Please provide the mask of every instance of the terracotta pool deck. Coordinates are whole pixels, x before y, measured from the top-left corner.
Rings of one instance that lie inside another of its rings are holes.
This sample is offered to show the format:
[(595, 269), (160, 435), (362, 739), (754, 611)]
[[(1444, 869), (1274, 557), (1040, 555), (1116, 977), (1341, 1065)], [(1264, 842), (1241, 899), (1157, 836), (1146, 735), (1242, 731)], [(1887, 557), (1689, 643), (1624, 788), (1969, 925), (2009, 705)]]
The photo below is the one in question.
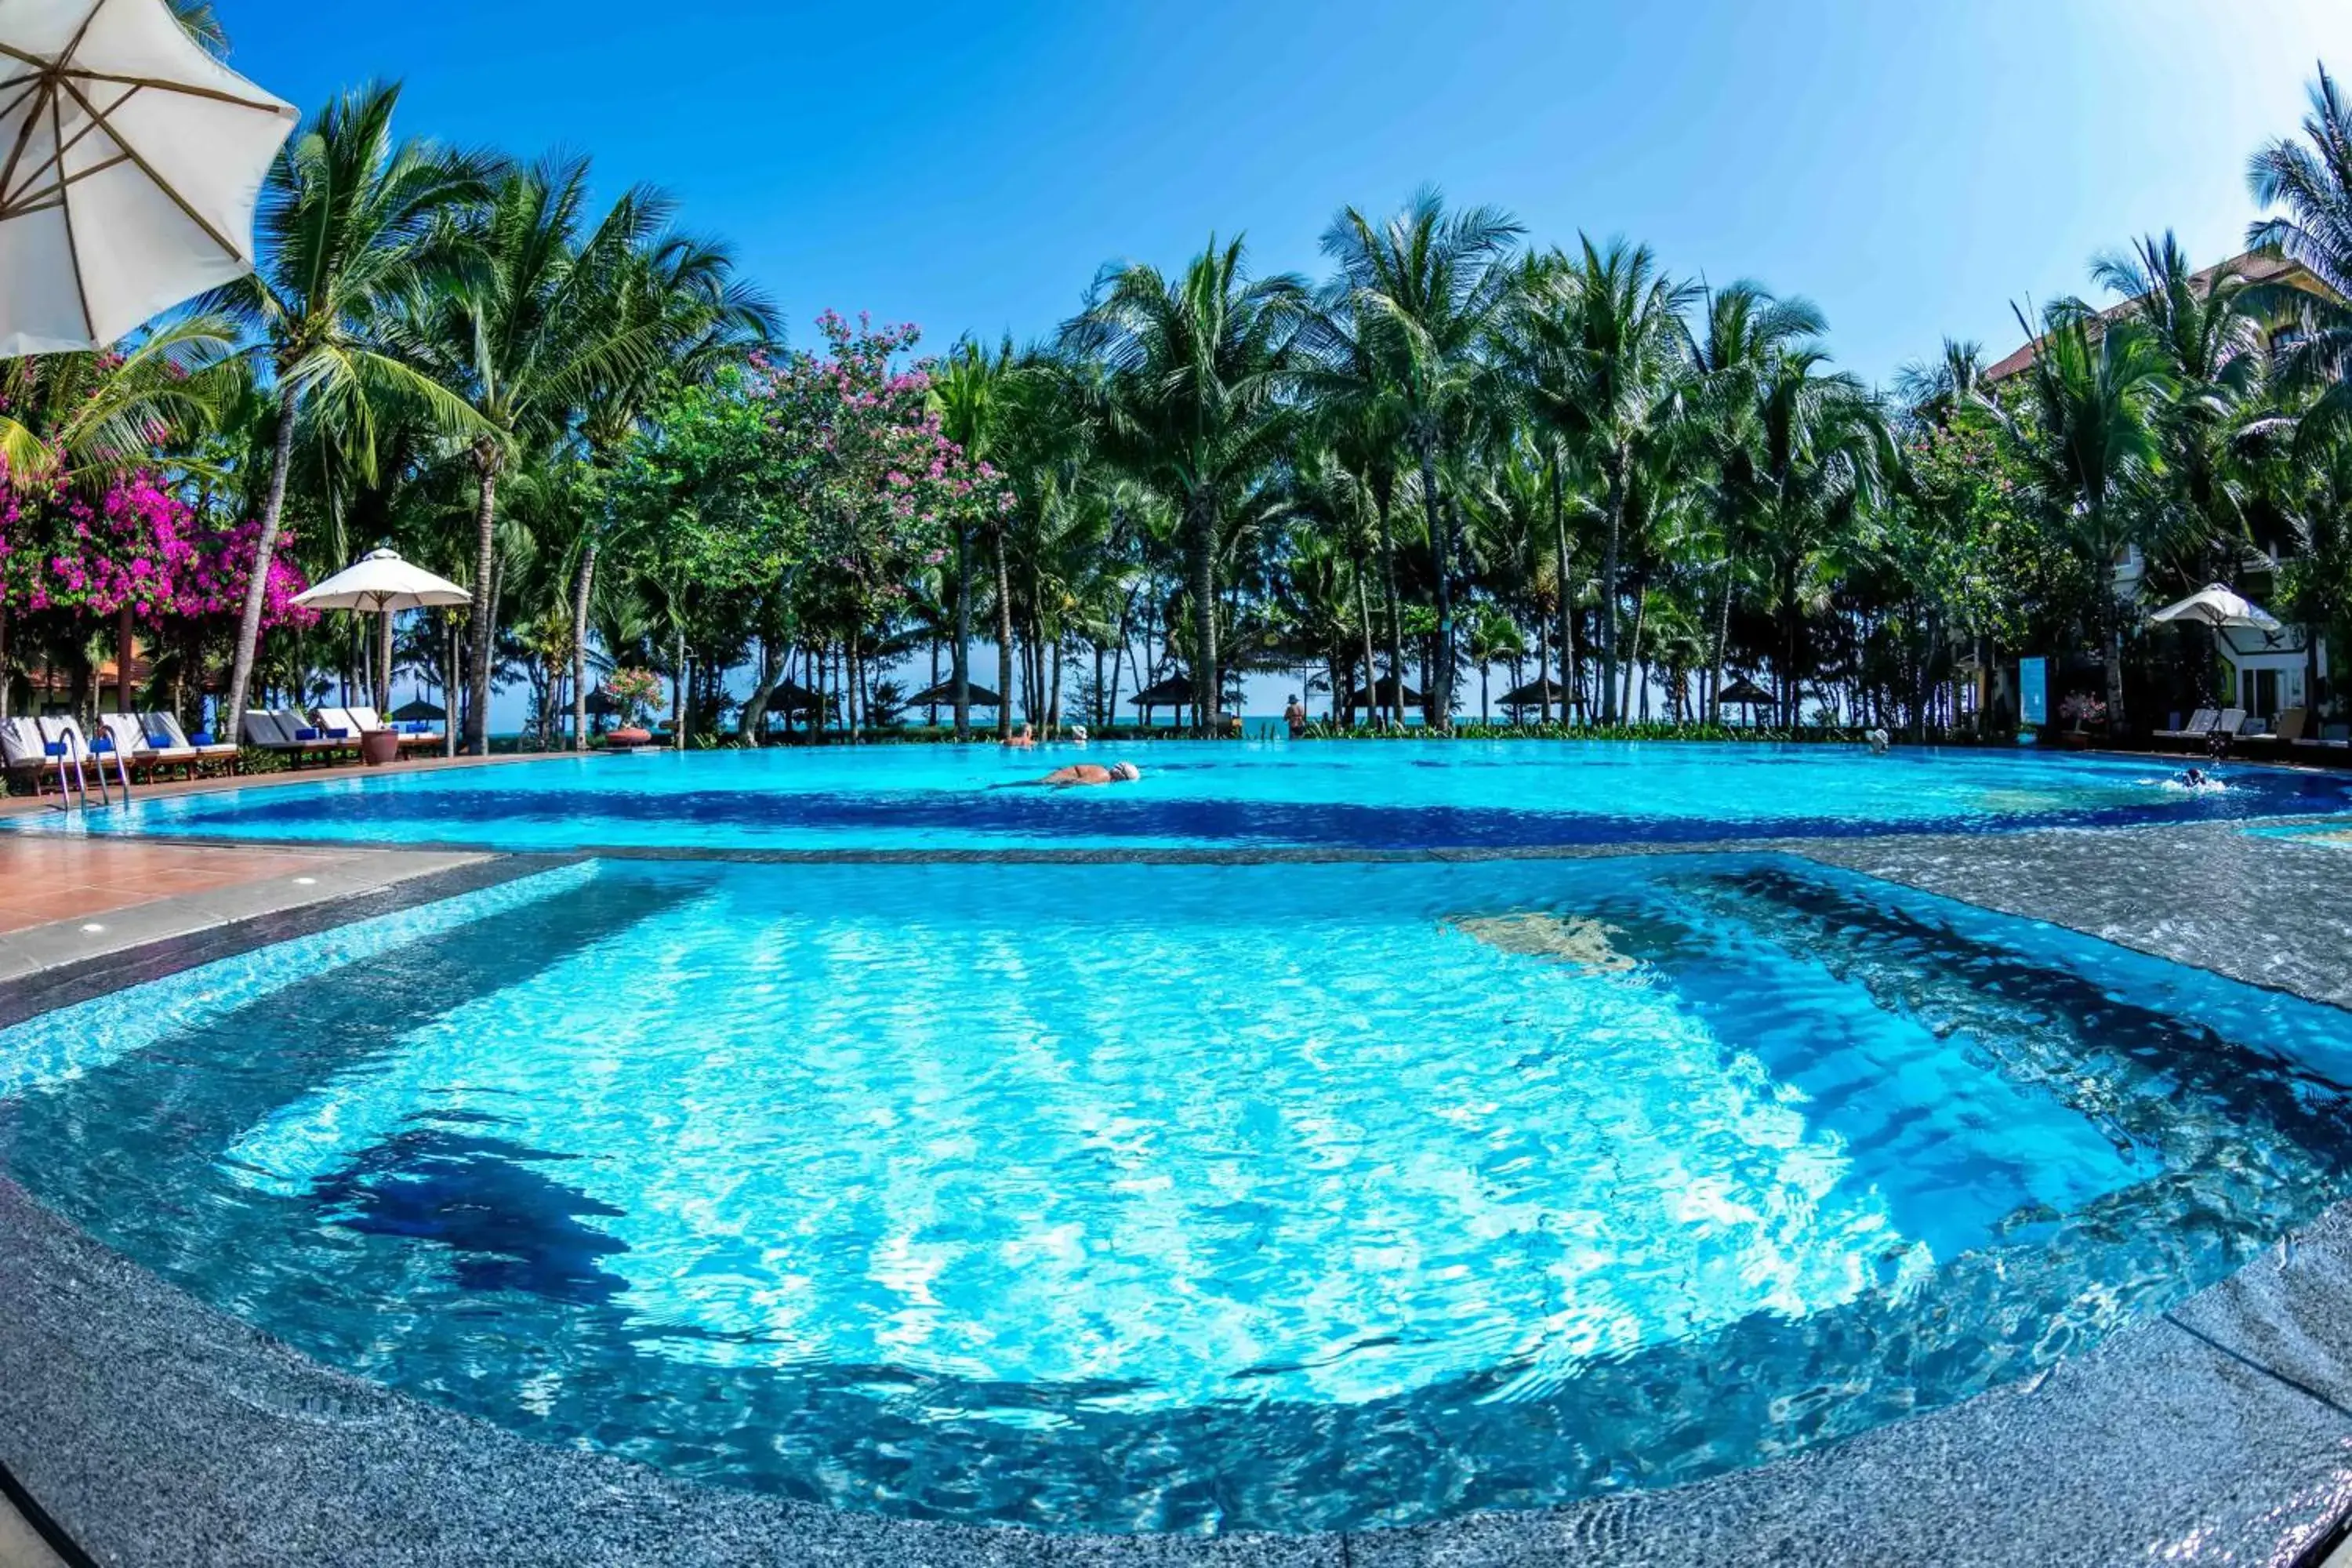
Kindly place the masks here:
[[(360, 848), (206, 845), (9, 831), (0, 825), (0, 980), (305, 904), (366, 892), (477, 858), (461, 853)], [(302, 784), (393, 771), (406, 773), (509, 765), (550, 760), (547, 753), (411, 760), (389, 771), (348, 764), (251, 776), (163, 781), (136, 785), (136, 799)], [(0, 796), (0, 819), (40, 817), (58, 812), (54, 797)]]

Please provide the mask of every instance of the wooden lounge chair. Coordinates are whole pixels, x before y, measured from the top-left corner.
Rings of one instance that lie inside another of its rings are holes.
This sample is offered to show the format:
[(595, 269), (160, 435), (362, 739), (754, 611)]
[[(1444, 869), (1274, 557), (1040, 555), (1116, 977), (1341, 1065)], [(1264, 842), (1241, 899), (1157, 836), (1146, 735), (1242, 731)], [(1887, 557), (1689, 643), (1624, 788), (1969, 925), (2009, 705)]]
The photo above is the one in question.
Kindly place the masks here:
[(168, 735), (159, 735), (152, 730), (146, 717), (136, 714), (111, 713), (100, 716), (105, 733), (114, 749), (126, 760), (131, 776), (151, 782), (169, 770), (177, 770), (183, 776), (193, 777), (202, 757), (194, 747), (174, 743)]
[(347, 719), (331, 722), (321, 718), (309, 715), (301, 709), (286, 709), (274, 711), (280, 729), (308, 754), (331, 762), (355, 759), (359, 752), (359, 739)]
[(284, 726), (278, 716), (263, 710), (248, 710), (244, 715), (239, 728), (243, 745), (261, 752), (285, 757), (291, 766), (299, 770), (309, 749)]
[(428, 748), (438, 748), (441, 742), (438, 736), (415, 727), (404, 727), (384, 722), (373, 708), (350, 707), (342, 710), (361, 734), (390, 730), (399, 736), (398, 743), (403, 752)]
[(37, 793), (45, 793), (47, 778), (62, 772), (60, 760), (51, 757), (36, 721), (20, 717), (0, 721), (0, 761), (4, 761), (6, 773), (10, 780), (32, 782)]
[(268, 712), (253, 710), (245, 715), (242, 727), (245, 742), (259, 750), (287, 757), (291, 766), (299, 770), (306, 760), (315, 757), (335, 762), (357, 754), (357, 742), (345, 726), (336, 726), (337, 734), (319, 725), (298, 710), (289, 709)]
[(175, 715), (166, 711), (143, 713), (141, 718), (151, 741), (160, 752), (192, 751), (195, 753), (194, 773), (225, 769), (233, 776), (240, 771), (238, 746), (215, 740), (208, 731), (191, 735), (184, 730)]

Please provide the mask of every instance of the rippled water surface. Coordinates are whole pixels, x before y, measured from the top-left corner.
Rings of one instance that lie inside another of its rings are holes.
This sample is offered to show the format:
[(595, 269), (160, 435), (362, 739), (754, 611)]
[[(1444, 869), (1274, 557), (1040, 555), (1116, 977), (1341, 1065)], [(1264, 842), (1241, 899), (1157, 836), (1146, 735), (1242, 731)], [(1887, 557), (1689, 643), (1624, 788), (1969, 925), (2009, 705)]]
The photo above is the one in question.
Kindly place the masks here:
[(322, 1359), (546, 1440), (600, 1447), (701, 1479), (898, 1514), (1118, 1531), (1316, 1528), (1402, 1522), (1693, 1479), (2019, 1378), (2213, 1279), (2347, 1187), (2352, 1019), (2065, 934), (1778, 858), (1701, 857), (1625, 862), (1260, 867), (791, 867), (588, 864), (209, 967), (0, 1032), (0, 1162), (41, 1199), (164, 1276)]
[[(2233, 765), (2221, 770), (2227, 788), (2192, 793), (2174, 785), (2161, 762), (1984, 750), (1913, 750), (1874, 758), (1858, 747), (1516, 742), (1414, 742), (1158, 743), (1014, 752), (992, 746), (900, 745), (545, 760), (493, 769), (404, 773), (161, 799), (74, 819), (72, 831), (383, 843), (446, 842), (522, 849), (635, 847), (739, 849), (1292, 847), (1362, 850), (1718, 840), (1900, 829), (1971, 829), (2191, 820), (2343, 810), (2348, 788), (2340, 775)], [(1143, 769), (1138, 783), (1062, 792), (1021, 786), (1064, 763), (1125, 759)], [(18, 818), (5, 826), (55, 831), (47, 817)]]

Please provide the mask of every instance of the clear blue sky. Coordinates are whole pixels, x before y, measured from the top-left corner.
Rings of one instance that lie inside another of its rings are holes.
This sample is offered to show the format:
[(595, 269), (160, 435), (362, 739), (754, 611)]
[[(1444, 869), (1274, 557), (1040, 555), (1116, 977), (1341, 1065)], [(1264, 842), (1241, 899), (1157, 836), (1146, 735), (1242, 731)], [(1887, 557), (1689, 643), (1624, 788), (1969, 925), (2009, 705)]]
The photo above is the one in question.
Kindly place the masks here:
[(1180, 262), (1213, 231), (1245, 230), (1260, 268), (1318, 270), (1317, 237), (1342, 203), (1387, 211), (1422, 182), (1513, 210), (1543, 243), (1622, 233), (1651, 243), (1672, 268), (1808, 294), (1828, 312), (1840, 361), (1876, 379), (1951, 334), (2014, 346), (2009, 300), (2087, 289), (2087, 258), (2149, 229), (2175, 226), (2200, 261), (2232, 253), (2252, 212), (2242, 170), (2259, 140), (2294, 129), (2316, 58), (2352, 75), (2352, 5), (2344, 0), (1689, 0), (1313, 4), (756, 4), (747, 0), (219, 0), (241, 70), (305, 106), (372, 76), (404, 79), (408, 128), (464, 143), (589, 152), (609, 187), (651, 179), (681, 197), (690, 225), (730, 237), (803, 341), (824, 306), (920, 322), (935, 347), (963, 331), (1038, 335), (1067, 315), (1097, 267), (1116, 258)]

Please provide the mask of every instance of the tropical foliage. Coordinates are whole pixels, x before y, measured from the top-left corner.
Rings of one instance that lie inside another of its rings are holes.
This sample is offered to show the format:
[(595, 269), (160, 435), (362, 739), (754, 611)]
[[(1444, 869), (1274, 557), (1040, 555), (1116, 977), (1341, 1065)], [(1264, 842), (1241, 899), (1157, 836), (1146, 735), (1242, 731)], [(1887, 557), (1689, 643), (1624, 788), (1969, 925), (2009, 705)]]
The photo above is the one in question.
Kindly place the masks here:
[(666, 711), (676, 743), (865, 735), (914, 715), (962, 737), (989, 706), (996, 729), (1163, 715), (1213, 730), (1244, 679), (1282, 679), (1335, 731), (1465, 722), (1714, 732), (1731, 715), (1792, 731), (1817, 721), (2005, 737), (2017, 717), (2004, 672), (2022, 652), (2057, 656), (2074, 715), (2146, 721), (2210, 679), (2210, 644), (2146, 626), (2147, 601), (2222, 581), (2347, 644), (2352, 596), (2352, 107), (2323, 73), (2301, 131), (2255, 153), (2251, 257), (2218, 266), (2157, 235), (2092, 264), (2093, 296), (2016, 314), (2029, 351), (1996, 377), (1973, 344), (1946, 342), (1880, 392), (1837, 367), (1821, 311), (1754, 281), (1708, 288), (1637, 242), (1533, 240), (1508, 213), (1417, 192), (1393, 213), (1348, 206), (1325, 230), (1322, 279), (1260, 272), (1240, 237), (1215, 238), (1171, 269), (1138, 262), (1105, 270), (1072, 319), (1031, 345), (964, 340), (929, 354), (916, 329), (822, 315), (800, 350), (722, 245), (683, 229), (667, 197), (642, 187), (601, 205), (586, 162), (456, 151), (401, 133), (396, 87), (361, 88), (322, 109), (291, 141), (264, 195), (257, 274), (110, 353), (0, 364), (0, 700), (93, 703), (110, 651), (149, 700), (235, 716), (259, 695), (299, 700), (373, 668), (365, 626), (295, 611), (300, 584), (382, 542), (464, 584), (470, 605), (408, 617), (391, 652), (403, 673), (447, 695), (467, 745), (489, 746), (493, 690), (527, 693), (535, 744), (587, 744), (590, 706)]

